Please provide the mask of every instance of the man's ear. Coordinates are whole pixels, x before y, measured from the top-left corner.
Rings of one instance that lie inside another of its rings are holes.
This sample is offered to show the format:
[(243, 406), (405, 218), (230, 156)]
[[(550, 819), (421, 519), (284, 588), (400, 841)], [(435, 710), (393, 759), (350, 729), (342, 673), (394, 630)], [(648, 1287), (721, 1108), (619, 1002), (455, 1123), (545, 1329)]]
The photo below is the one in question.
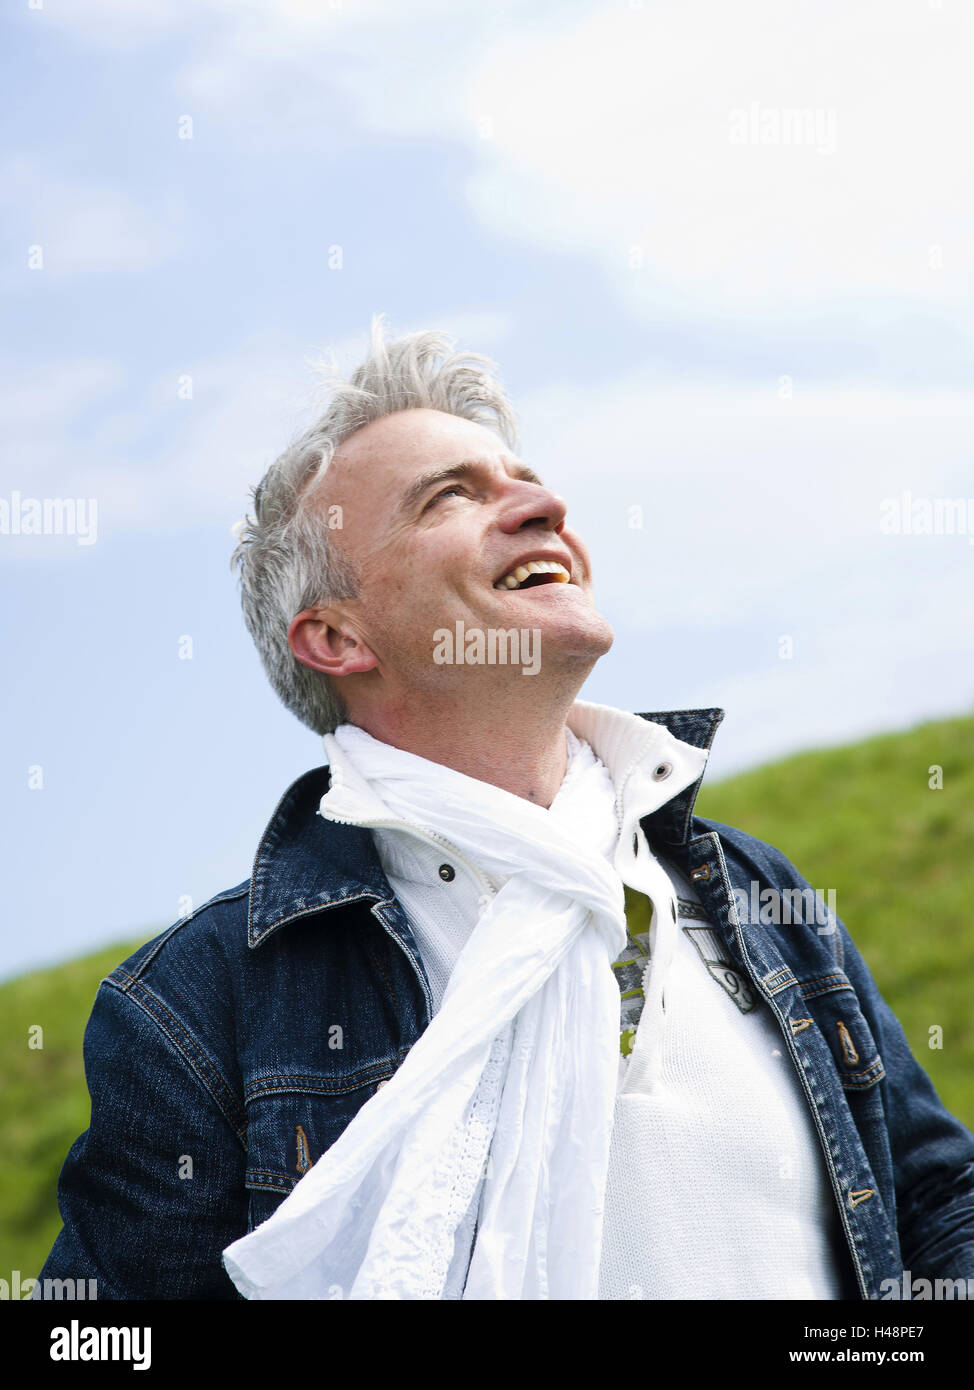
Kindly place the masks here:
[(378, 659), (343, 615), (331, 608), (305, 609), (293, 619), (288, 630), (288, 641), (293, 654), (301, 663), (330, 677), (337, 677), (368, 671), (378, 666)]

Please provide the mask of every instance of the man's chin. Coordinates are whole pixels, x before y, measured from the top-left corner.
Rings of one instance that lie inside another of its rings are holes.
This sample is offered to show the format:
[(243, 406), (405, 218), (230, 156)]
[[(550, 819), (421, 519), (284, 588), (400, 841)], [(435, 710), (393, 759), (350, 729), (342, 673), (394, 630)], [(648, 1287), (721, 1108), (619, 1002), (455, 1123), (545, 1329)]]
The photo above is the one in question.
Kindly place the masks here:
[(593, 609), (582, 619), (580, 615), (571, 622), (539, 621), (536, 625), (540, 632), (542, 660), (546, 657), (553, 662), (558, 660), (575, 659), (593, 664), (610, 650), (614, 641), (614, 632), (608, 621)]
[(567, 593), (568, 585), (537, 590), (511, 596), (515, 600), (504, 605), (504, 625), (509, 628), (537, 630), (540, 634), (541, 646), (553, 655), (557, 652), (567, 655), (571, 653), (596, 659), (607, 652), (613, 644), (614, 632), (608, 621), (596, 608), (591, 598), (576, 591)]

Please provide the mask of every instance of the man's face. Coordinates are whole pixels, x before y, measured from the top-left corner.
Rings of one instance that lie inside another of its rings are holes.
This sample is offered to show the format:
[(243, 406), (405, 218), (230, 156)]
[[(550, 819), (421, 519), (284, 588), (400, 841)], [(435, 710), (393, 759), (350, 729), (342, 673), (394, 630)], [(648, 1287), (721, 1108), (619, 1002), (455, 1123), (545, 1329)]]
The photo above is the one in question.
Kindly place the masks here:
[[(357, 431), (337, 451), (323, 481), (315, 507), (342, 507), (342, 529), (331, 532), (331, 539), (353, 563), (360, 579), (359, 596), (341, 606), (378, 661), (380, 670), (410, 688), (428, 686), (432, 680), (505, 676), (497, 667), (461, 667), (451, 675), (433, 663), (434, 633), (462, 621), (467, 629), (539, 629), (542, 670), (588, 669), (612, 644), (612, 629), (594, 606), (588, 550), (565, 524), (565, 504), (518, 461), (491, 430), (462, 418), (430, 409), (413, 409), (382, 418)], [(549, 572), (531, 576), (526, 587), (511, 588), (513, 571), (537, 561)], [(570, 577), (563, 583), (553, 566), (560, 566)]]

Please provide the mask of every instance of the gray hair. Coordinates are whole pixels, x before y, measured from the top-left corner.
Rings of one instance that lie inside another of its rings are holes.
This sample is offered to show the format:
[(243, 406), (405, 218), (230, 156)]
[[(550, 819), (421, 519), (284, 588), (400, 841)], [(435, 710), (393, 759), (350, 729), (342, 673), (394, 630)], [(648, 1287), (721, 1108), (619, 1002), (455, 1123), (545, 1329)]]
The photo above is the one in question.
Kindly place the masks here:
[(304, 609), (358, 596), (358, 581), (353, 565), (329, 539), (329, 525), (313, 505), (313, 496), (338, 447), (357, 430), (379, 418), (407, 409), (426, 408), (453, 414), (494, 429), (512, 450), (518, 446), (515, 416), (491, 360), (477, 353), (453, 353), (454, 338), (432, 329), (386, 341), (382, 314), (372, 317), (370, 351), (348, 381), (331, 378), (331, 400), (321, 417), (292, 443), (270, 467), (252, 494), (255, 516), (245, 518), (230, 564), (239, 568), (243, 614), (271, 684), (287, 708), (319, 735), (330, 732), (347, 719), (347, 709), (327, 676), (298, 662), (287, 641), (291, 620)]

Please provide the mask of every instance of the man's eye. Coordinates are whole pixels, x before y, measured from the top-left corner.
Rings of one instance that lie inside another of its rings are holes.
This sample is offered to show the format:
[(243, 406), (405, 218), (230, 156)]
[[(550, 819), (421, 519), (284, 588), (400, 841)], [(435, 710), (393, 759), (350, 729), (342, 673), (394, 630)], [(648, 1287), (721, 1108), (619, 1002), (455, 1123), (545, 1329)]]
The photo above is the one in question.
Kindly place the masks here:
[(441, 499), (453, 493), (464, 494), (466, 490), (461, 484), (453, 484), (437, 493), (426, 506), (431, 506)]

